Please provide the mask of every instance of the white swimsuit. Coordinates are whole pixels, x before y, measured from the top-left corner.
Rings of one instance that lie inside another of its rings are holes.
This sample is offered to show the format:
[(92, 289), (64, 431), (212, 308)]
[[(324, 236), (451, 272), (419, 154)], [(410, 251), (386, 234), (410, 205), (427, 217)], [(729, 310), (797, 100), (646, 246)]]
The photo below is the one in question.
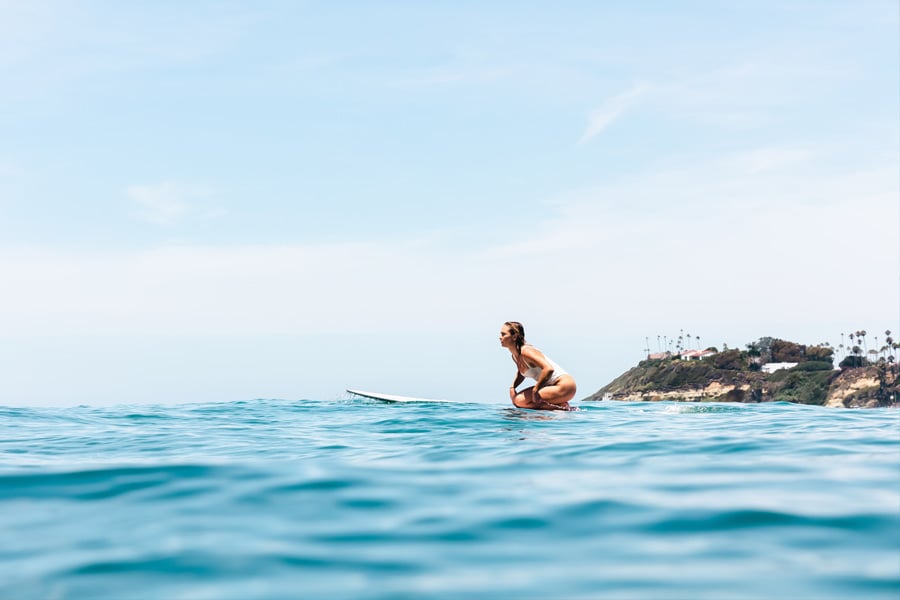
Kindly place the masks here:
[[(552, 368), (551, 376), (547, 379), (547, 384), (553, 384), (557, 382), (561, 376), (569, 374), (550, 358), (545, 356), (546, 360)], [(524, 377), (537, 381), (542, 372), (542, 368), (537, 366), (529, 367), (524, 373), (520, 372)], [(527, 366), (528, 364), (522, 356), (522, 362)]]

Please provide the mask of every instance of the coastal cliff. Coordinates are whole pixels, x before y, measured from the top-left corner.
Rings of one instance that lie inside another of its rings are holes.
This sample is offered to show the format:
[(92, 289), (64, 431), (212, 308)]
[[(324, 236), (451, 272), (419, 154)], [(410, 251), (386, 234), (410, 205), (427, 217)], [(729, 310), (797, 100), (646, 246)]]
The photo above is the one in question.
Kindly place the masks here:
[(586, 401), (612, 400), (633, 401), (675, 401), (762, 402), (783, 401), (832, 407), (872, 407), (893, 405), (900, 401), (900, 385), (897, 374), (897, 365), (887, 359), (873, 363), (863, 360), (843, 360), (839, 369), (833, 366), (833, 349), (821, 346), (809, 346), (763, 337), (769, 343), (761, 349), (758, 343), (748, 345), (748, 351), (707, 352), (703, 358), (693, 360), (669, 354), (644, 360), (587, 398)]

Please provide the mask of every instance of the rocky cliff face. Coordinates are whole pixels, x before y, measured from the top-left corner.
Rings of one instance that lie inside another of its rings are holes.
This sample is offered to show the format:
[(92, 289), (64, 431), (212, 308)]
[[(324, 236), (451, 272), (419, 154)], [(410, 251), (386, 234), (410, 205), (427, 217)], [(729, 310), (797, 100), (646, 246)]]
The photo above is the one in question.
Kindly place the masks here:
[(663, 400), (745, 402), (785, 401), (836, 407), (866, 407), (883, 406), (900, 402), (900, 388), (896, 371), (888, 366), (870, 366), (837, 370), (830, 367), (830, 363), (801, 363), (794, 367), (769, 374), (762, 372), (753, 362), (736, 355), (731, 359), (721, 357), (717, 360), (687, 361), (672, 359), (644, 361), (584, 400), (659, 401)]
[[(875, 407), (887, 404), (897, 406), (900, 401), (900, 383), (895, 372), (889, 372), (885, 373), (886, 394), (880, 394), (882, 383), (882, 375), (876, 366), (860, 368), (844, 369), (834, 383), (828, 390), (824, 405), (830, 407)], [(887, 395), (886, 402), (881, 401), (880, 395)]]

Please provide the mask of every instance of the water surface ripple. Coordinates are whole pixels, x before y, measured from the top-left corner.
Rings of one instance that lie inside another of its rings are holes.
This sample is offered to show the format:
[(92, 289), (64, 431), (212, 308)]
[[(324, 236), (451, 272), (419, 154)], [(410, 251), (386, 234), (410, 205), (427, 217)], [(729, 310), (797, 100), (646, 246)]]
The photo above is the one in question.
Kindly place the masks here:
[(583, 403), (576, 413), (542, 413), (486, 404), (393, 404), (350, 399), (330, 401), (262, 400), (214, 404), (56, 408), (0, 408), (0, 598), (199, 599), (298, 598), (566, 598), (703, 599), (900, 597), (900, 412), (893, 410), (832, 410), (779, 403), (762, 405)]

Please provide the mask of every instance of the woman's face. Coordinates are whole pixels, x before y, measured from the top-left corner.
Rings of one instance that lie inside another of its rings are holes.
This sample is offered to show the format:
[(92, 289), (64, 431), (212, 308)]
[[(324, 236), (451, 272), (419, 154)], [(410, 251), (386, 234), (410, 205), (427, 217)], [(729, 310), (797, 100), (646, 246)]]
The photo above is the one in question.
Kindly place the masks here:
[(515, 347), (515, 337), (510, 327), (505, 324), (501, 329), (499, 338), (501, 346), (509, 348)]

